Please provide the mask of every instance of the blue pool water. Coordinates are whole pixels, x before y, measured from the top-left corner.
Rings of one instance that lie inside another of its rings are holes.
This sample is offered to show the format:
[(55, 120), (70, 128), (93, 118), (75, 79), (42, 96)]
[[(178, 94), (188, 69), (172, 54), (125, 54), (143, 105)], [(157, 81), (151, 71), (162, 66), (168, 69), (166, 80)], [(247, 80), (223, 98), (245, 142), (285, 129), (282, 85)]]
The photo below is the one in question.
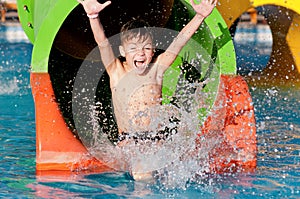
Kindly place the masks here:
[(299, 107), (300, 99), (300, 88), (282, 89), (272, 86), (265, 88), (250, 87), (254, 104), (257, 124), (258, 154), (258, 165), (255, 173), (217, 175), (203, 178), (197, 182), (187, 183), (186, 188), (170, 189), (158, 184), (149, 184), (133, 181), (124, 173), (108, 173), (84, 175), (79, 173), (69, 176), (51, 176), (39, 177), (35, 176), (35, 125), (34, 104), (29, 84), (30, 64), (32, 46), (29, 42), (19, 41), (12, 43), (1, 39), (0, 50), (0, 148), (1, 154), (0, 161), (0, 198), (300, 198), (300, 111)]

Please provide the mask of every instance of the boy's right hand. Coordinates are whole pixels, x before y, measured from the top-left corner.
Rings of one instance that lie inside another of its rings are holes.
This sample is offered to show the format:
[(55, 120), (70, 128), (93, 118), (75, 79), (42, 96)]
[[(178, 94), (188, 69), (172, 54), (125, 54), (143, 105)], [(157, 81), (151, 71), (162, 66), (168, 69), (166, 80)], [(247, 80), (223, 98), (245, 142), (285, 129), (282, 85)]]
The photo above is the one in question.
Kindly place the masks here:
[(111, 4), (111, 1), (106, 1), (106, 2), (102, 4), (100, 3), (96, 0), (77, 0), (84, 8), (85, 12), (89, 15), (94, 15), (99, 13), (100, 12), (106, 7)]

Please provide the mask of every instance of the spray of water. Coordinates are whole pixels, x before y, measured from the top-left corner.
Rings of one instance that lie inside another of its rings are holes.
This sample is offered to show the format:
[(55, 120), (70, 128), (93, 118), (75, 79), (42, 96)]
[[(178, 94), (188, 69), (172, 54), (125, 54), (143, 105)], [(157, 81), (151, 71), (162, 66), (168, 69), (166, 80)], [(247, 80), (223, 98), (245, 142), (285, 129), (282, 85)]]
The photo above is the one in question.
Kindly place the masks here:
[[(202, 47), (198, 42), (192, 40), (191, 44), (196, 51), (196, 55), (191, 59), (188, 58), (189, 54), (180, 54), (183, 60), (175, 92), (172, 97), (171, 103), (156, 106), (152, 106), (145, 111), (150, 118), (149, 131), (145, 132), (134, 132), (119, 143), (118, 139), (112, 140), (108, 134), (103, 131), (102, 127), (99, 123), (99, 107), (104, 105), (100, 102), (95, 102), (95, 95), (97, 86), (105, 69), (101, 63), (94, 60), (99, 60), (99, 53), (98, 49), (94, 50), (83, 63), (78, 72), (75, 81), (73, 90), (72, 105), (73, 115), (77, 133), (83, 143), (92, 155), (107, 165), (119, 171), (128, 171), (134, 176), (154, 180), (168, 187), (185, 187), (186, 183), (208, 172), (209, 168), (208, 154), (217, 145), (223, 141), (211, 135), (205, 136), (201, 134), (200, 127), (209, 113), (214, 103), (216, 92), (213, 88), (217, 88), (219, 77), (219, 72), (217, 67), (211, 61), (210, 55)], [(177, 35), (175, 31), (157, 28), (154, 32), (164, 35)], [(117, 43), (119, 35), (110, 38), (110, 42), (117, 50), (119, 45)], [(170, 130), (167, 135), (159, 133), (166, 128)], [(158, 44), (168, 43), (167, 41), (157, 41)], [(166, 40), (166, 37), (161, 36), (161, 40)], [(216, 86), (208, 89), (209, 85)], [(199, 76), (195, 76), (198, 72)]]
[[(179, 86), (182, 87), (176, 90), (193, 91), (193, 93), (187, 92), (183, 95), (181, 91), (176, 94), (177, 102), (177, 107), (173, 105), (164, 105), (151, 108), (151, 113), (156, 116), (152, 118), (150, 126), (156, 126), (163, 123), (167, 127), (171, 129), (176, 127), (176, 132), (164, 140), (154, 141), (150, 139), (130, 140), (129, 138), (123, 146), (114, 145), (104, 133), (99, 133), (101, 128), (97, 121), (97, 112), (95, 112), (95, 107), (91, 109), (91, 117), (90, 124), (93, 125), (93, 140), (94, 145), (90, 148), (90, 152), (108, 165), (119, 170), (129, 171), (134, 175), (153, 180), (162, 183), (165, 187), (172, 188), (185, 187), (187, 182), (195, 180), (209, 172), (209, 153), (219, 144), (223, 141), (221, 137), (209, 136), (199, 136), (200, 132), (199, 115), (198, 113), (199, 107), (210, 107), (205, 98), (206, 95), (201, 91), (204, 84), (192, 84), (181, 78)], [(175, 123), (169, 120), (170, 116), (176, 117), (179, 122)], [(197, 140), (201, 142), (201, 146), (195, 142)], [(179, 106), (188, 103), (188, 106)], [(198, 99), (200, 94), (201, 100)]]

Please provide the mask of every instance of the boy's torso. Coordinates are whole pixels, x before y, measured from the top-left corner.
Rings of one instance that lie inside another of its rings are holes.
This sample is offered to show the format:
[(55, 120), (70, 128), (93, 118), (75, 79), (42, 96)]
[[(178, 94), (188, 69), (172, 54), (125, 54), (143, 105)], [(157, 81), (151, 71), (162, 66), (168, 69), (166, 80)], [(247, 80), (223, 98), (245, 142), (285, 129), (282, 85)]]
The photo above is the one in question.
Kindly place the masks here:
[(155, 117), (152, 112), (150, 107), (156, 106), (161, 104), (161, 96), (162, 82), (159, 81), (157, 77), (157, 65), (153, 64), (145, 75), (137, 75), (134, 70), (127, 73), (120, 79), (116, 86), (112, 87), (112, 94), (114, 110), (120, 132), (124, 132), (141, 131), (149, 130), (148, 127), (152, 118)]

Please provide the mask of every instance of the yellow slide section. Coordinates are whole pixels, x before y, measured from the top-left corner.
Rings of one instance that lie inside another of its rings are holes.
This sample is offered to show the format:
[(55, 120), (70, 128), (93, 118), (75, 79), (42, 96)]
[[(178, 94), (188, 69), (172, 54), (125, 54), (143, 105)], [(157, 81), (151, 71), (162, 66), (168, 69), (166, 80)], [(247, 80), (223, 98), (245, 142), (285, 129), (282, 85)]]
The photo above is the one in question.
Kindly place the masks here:
[(272, 17), (266, 18), (272, 32), (273, 42), (272, 52), (269, 63), (263, 73), (266, 77), (266, 81), (270, 81), (274, 84), (278, 84), (285, 85), (290, 82), (294, 84), (299, 84), (300, 74), (300, 0), (219, 0), (218, 9), (229, 27), (245, 12), (252, 8), (263, 6), (274, 6), (275, 9)]

